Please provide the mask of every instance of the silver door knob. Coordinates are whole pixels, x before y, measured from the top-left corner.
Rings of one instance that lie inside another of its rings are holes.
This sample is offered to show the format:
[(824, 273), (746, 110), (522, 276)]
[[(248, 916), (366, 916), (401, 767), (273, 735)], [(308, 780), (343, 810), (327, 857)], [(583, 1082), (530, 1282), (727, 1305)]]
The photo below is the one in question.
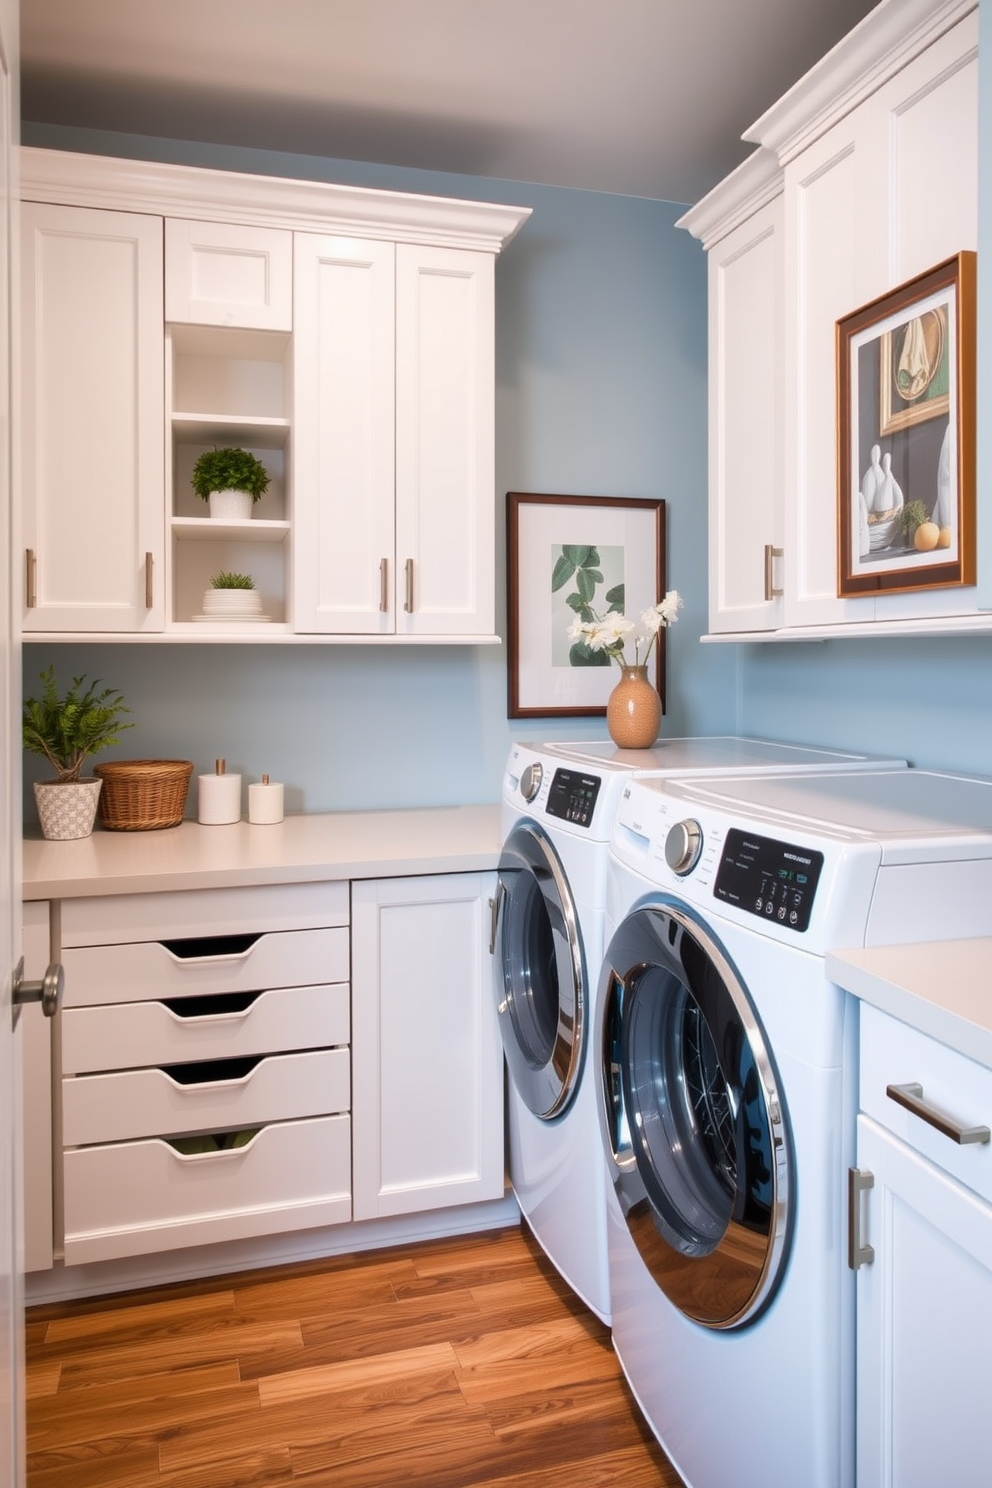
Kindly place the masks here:
[(30, 1003), (41, 1002), (43, 1015), (52, 1018), (61, 1005), (64, 993), (64, 967), (59, 963), (50, 963), (43, 978), (37, 981), (26, 981), (23, 976), (24, 964), (22, 957), (14, 971), (13, 979), (12, 996), (15, 1020), (20, 1006)]
[(536, 797), (541, 787), (543, 776), (543, 768), (540, 762), (532, 762), (523, 771), (520, 783), (520, 791), (525, 801), (530, 802)]

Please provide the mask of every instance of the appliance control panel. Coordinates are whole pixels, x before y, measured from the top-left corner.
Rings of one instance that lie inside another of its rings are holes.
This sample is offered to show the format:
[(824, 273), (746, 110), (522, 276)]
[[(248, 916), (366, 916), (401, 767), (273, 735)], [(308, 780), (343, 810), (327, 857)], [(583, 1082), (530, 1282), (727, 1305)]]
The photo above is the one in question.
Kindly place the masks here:
[(589, 827), (592, 821), (601, 785), (601, 778), (593, 774), (558, 767), (555, 771), (550, 787), (546, 810), (548, 815), (582, 827)]
[(822, 852), (781, 842), (737, 829), (729, 829), (724, 843), (713, 892), (716, 897), (747, 912), (801, 932), (808, 928), (815, 895), (824, 860)]

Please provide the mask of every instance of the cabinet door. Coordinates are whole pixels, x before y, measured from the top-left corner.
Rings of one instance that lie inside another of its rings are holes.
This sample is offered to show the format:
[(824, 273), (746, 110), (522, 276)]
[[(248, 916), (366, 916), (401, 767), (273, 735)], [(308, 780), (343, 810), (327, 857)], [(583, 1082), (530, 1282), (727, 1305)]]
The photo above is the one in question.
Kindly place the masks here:
[(22, 368), (23, 536), (28, 566), (24, 629), (29, 632), (126, 632), (162, 630), (164, 623), (164, 404), (161, 218), (27, 202), (22, 207)]
[(492, 254), (401, 244), (396, 251), (396, 630), (400, 636), (494, 634), (495, 541), (494, 476), (494, 262)]
[(360, 1219), (421, 1211), (503, 1196), (503, 1097), (501, 1049), (490, 985), (491, 965), (488, 943), (494, 876), (488, 873), (355, 882), (352, 891), (352, 1052), (353, 1059), (354, 1217)]
[(295, 628), (302, 632), (389, 634), (396, 628), (392, 592), (394, 572), (394, 245), (297, 233), (295, 240), (294, 428), (294, 524)]
[(858, 1119), (858, 1167), (874, 1174), (874, 1188), (862, 1202), (867, 1241), (874, 1247), (874, 1261), (857, 1272), (857, 1482), (860, 1488), (930, 1488), (943, 1482), (958, 1488), (986, 1488), (992, 1456), (992, 1424), (987, 1405), (987, 1387), (992, 1355), (992, 1207), (864, 1116)]
[(785, 617), (788, 627), (873, 619), (874, 599), (842, 600), (837, 597), (837, 505), (836, 322), (872, 297), (872, 237), (875, 145), (867, 112), (862, 108), (831, 129), (786, 168), (785, 385)]
[(292, 330), (293, 235), (289, 230), (224, 223), (207, 223), (171, 218), (165, 221), (165, 319), (170, 322), (282, 331)]
[(782, 383), (784, 348), (782, 332), (783, 204), (778, 196), (713, 247), (709, 254), (709, 428), (710, 432), (709, 625), (712, 633), (773, 629), (782, 624), (780, 590), (782, 530)]
[[(24, 1270), (30, 1272), (53, 1267), (52, 1030), (52, 1019), (44, 1017), (40, 1003), (23, 1005), (18, 1022), (17, 1037), (22, 1089), (22, 1144), (24, 1219)], [(26, 978), (40, 981), (50, 960), (48, 903), (30, 902), (23, 905), (23, 946)]]

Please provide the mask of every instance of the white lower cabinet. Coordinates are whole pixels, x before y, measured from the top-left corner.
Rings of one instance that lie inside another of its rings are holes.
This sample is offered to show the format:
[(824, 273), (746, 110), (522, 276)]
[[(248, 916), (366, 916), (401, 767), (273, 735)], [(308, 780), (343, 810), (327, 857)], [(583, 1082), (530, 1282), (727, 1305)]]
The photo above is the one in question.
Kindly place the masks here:
[[(992, 1072), (883, 1013), (861, 1006), (861, 1070), (857, 1157), (862, 1192), (855, 1200), (852, 1247), (861, 1247), (857, 1284), (857, 1488), (930, 1488), (943, 1482), (958, 1488), (988, 1488), (992, 1459), (992, 1424), (987, 1401), (992, 1352), (992, 1151), (986, 1133), (992, 1122)], [(978, 1140), (956, 1141), (931, 1123), (947, 1119), (966, 1130), (978, 1128)], [(910, 1097), (924, 1102), (925, 1115), (913, 1114), (886, 1092), (910, 1086)]]
[(67, 979), (62, 1024), (61, 1124), (63, 1241), (66, 1264), (105, 1260), (180, 1247), (327, 1225), (351, 1219), (351, 1143), (348, 979), (349, 944), (347, 883), (329, 883), (68, 901), (62, 905), (62, 956)]
[(490, 906), (495, 876), (482, 873), (363, 881), (352, 884), (354, 1218), (367, 1219), (502, 1197), (504, 1189), (502, 1056), (491, 984)]

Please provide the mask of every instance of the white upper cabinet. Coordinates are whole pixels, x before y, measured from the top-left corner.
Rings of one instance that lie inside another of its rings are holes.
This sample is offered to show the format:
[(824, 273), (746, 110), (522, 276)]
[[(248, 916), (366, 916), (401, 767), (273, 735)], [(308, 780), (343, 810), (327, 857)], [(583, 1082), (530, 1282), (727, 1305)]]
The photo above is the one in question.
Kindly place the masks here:
[[(495, 533), (494, 446), (494, 260), (530, 213), (529, 209), (26, 149), (21, 174), (25, 227), (25, 459), (26, 633), (39, 629), (70, 639), (107, 630), (170, 639), (494, 641)], [(259, 457), (271, 484), (248, 518), (215, 518), (191, 491), (190, 476), (199, 453), (221, 445), (239, 445)], [(203, 600), (219, 570), (250, 574), (262, 598), (260, 618), (219, 622)]]
[(24, 632), (161, 633), (165, 621), (164, 547), (162, 237), (160, 217), (60, 205), (24, 203), (22, 223), (22, 441), (21, 524), (25, 551)]
[(166, 222), (165, 320), (172, 322), (284, 331), (292, 330), (292, 233), (286, 230), (169, 218)]
[(295, 622), (297, 631), (389, 635), (395, 630), (394, 581), (395, 247), (392, 243), (297, 234), (295, 245), (296, 324), (294, 337), (295, 433), (294, 458), (297, 509), (295, 527)]
[[(976, 612), (975, 589), (963, 586), (851, 599), (838, 598), (836, 321), (962, 250), (977, 249), (977, 97), (978, 12), (973, 0), (886, 0), (744, 135), (762, 148), (681, 220), (708, 250), (710, 266), (710, 628), (712, 633), (764, 637), (893, 629), (972, 629), (990, 624)], [(776, 329), (754, 345), (756, 317)], [(780, 510), (773, 516), (776, 459), (780, 463)], [(778, 172), (782, 216), (769, 201)], [(780, 241), (780, 267), (772, 260), (776, 233)]]

